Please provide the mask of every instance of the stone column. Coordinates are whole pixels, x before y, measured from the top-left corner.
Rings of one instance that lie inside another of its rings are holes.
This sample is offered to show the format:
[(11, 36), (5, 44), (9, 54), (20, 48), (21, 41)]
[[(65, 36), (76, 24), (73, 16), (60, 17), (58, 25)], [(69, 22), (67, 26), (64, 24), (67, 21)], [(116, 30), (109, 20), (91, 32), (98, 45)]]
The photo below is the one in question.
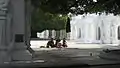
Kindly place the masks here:
[(30, 52), (31, 53), (33, 54), (34, 52), (32, 48), (29, 46), (31, 46), (30, 42), (31, 32), (31, 13), (32, 11), (31, 6), (32, 8), (31, 4), (31, 0), (25, 0), (25, 42), (27, 46), (27, 48)]
[(56, 33), (56, 39), (59, 39), (60, 37), (60, 30), (57, 30)]
[(10, 60), (10, 58), (7, 44), (9, 41), (6, 40), (9, 40), (9, 36), (8, 38), (6, 33), (7, 29), (7, 25), (11, 24), (9, 23), (7, 23), (7, 10), (9, 9), (6, 8), (8, 4), (9, 0), (0, 0), (0, 65), (4, 63), (5, 62), (9, 62)]
[(52, 30), (52, 38), (56, 39), (55, 38), (55, 34), (56, 36), (55, 31), (56, 30)]
[(49, 36), (48, 37), (49, 39), (52, 38), (52, 30), (48, 30), (49, 32)]
[(10, 0), (13, 6), (13, 13), (14, 11), (13, 16), (13, 31), (15, 39), (14, 40), (14, 47), (12, 51), (12, 60), (16, 61), (20, 61), (25, 60), (23, 61), (27, 60), (31, 60), (32, 58), (32, 57), (28, 50), (27, 51), (27, 46), (25, 43), (26, 34), (25, 36), (26, 33), (25, 28), (26, 30), (25, 26), (25, 22), (26, 24), (25, 19), (25, 1), (23, 0)]
[(4, 44), (6, 44), (5, 41), (5, 21), (4, 20), (0, 20), (0, 64), (4, 64), (2, 63), (9, 61), (8, 59), (9, 57), (8, 58), (7, 46)]

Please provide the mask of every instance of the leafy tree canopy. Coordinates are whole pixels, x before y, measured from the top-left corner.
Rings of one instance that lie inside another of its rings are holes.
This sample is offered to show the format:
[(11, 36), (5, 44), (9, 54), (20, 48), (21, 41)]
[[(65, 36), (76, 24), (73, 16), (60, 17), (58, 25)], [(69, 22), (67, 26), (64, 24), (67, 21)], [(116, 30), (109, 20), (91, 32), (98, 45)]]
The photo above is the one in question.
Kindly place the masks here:
[[(103, 12), (107, 13), (105, 14), (112, 13), (115, 15), (116, 15), (120, 14), (120, 1), (118, 0), (31, 0), (32, 6), (34, 7), (32, 15), (32, 30), (39, 32), (43, 32), (41, 31), (48, 29), (53, 30), (51, 29), (57, 30), (64, 29), (68, 29), (68, 32), (71, 32), (69, 31), (70, 29), (70, 23), (67, 22), (67, 26), (69, 27), (65, 27), (66, 24), (65, 23), (67, 18), (66, 15), (67, 17), (66, 13), (67, 15), (70, 11), (73, 14), (78, 14), (97, 13), (101, 14)], [(60, 14), (64, 15), (61, 17), (59, 17), (59, 13)]]
[(65, 29), (66, 21), (66, 15), (62, 15), (62, 16), (59, 14), (54, 14), (47, 12), (42, 11), (39, 7), (38, 9), (34, 10), (33, 9), (32, 18), (32, 30), (34, 30), (38, 32), (42, 32), (44, 30), (58, 30)]
[(76, 14), (81, 14), (90, 12), (88, 13), (94, 13), (92, 12), (96, 13), (99, 12), (114, 13), (115, 15), (120, 13), (120, 1), (118, 0), (32, 0), (32, 5), (36, 7), (36, 8), (40, 7), (44, 12), (59, 13), (66, 14), (70, 12)]

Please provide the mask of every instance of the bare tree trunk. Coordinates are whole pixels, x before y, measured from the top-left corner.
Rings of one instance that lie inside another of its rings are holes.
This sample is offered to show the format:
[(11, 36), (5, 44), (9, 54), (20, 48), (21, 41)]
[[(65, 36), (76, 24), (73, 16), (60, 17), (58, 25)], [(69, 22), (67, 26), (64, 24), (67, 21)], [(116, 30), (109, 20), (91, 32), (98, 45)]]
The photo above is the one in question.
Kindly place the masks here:
[(52, 30), (49, 30), (49, 38), (52, 38)]
[(33, 31), (32, 29), (31, 34), (31, 38), (37, 38), (37, 31)]
[(59, 39), (60, 37), (60, 30), (57, 30), (56, 33), (56, 38)]

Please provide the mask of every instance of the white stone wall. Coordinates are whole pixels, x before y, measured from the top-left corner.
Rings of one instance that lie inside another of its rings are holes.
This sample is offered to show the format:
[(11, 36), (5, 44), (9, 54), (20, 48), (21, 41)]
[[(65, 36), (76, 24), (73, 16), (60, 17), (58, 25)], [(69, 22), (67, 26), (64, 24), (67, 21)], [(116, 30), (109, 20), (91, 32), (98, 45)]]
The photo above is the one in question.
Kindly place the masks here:
[[(28, 52), (25, 42), (25, 33), (26, 35), (25, 30), (25, 4), (24, 0), (0, 0), (0, 8), (2, 12), (3, 10), (3, 13), (0, 13), (0, 59), (0, 64), (3, 64), (1, 63), (17, 60), (15, 61), (31, 60), (32, 58), (31, 54)], [(17, 34), (23, 34), (23, 42), (17, 43), (15, 40), (15, 35)], [(1, 16), (5, 16), (3, 17), (1, 17)]]
[[(102, 15), (88, 14), (88, 15), (84, 17), (81, 15), (72, 17), (71, 24), (71, 33), (70, 37), (71, 35), (70, 39), (72, 40), (76, 40), (77, 42), (86, 43), (100, 43), (104, 44), (102, 43), (109, 44), (117, 44), (119, 43), (118, 36), (118, 32), (117, 34), (118, 30), (118, 26), (120, 25), (119, 20), (120, 22), (120, 16), (115, 16), (111, 14), (109, 15), (107, 15), (103, 13)], [(98, 29), (100, 26), (100, 31), (101, 35), (100, 33), (101, 37), (99, 41), (97, 38), (98, 38)], [(77, 29), (81, 29), (81, 36), (79, 39), (78, 35), (79, 37), (79, 30)]]
[[(40, 33), (37, 33), (39, 39), (40, 38), (45, 39), (49, 39), (49, 30), (46, 30)], [(61, 39), (65, 38), (69, 39), (70, 38), (70, 34), (68, 32), (67, 34), (65, 30), (60, 30), (60, 34), (59, 38)], [(56, 31), (54, 30), (52, 30), (52, 38), (54, 38), (55, 40), (57, 33), (56, 35)]]

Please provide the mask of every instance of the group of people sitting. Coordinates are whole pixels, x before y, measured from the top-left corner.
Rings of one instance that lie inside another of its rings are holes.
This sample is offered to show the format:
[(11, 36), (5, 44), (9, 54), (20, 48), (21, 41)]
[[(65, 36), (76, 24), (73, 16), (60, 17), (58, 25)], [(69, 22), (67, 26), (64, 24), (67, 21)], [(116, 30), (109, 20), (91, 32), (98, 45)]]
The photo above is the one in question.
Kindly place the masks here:
[(52, 37), (51, 40), (49, 40), (46, 47), (48, 48), (52, 47), (50, 48), (60, 48), (65, 47), (63, 48), (67, 47), (67, 43), (65, 38), (63, 38), (62, 44), (60, 39), (56, 39), (56, 42), (54, 44), (54, 39)]

